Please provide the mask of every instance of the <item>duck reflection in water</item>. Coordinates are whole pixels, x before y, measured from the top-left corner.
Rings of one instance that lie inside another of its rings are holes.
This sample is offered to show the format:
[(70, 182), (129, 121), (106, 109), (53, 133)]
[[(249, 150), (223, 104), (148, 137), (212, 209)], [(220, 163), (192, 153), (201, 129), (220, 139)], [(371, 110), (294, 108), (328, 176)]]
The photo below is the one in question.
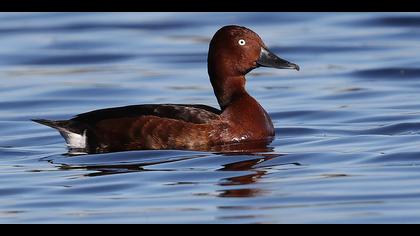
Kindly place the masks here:
[[(230, 163), (221, 165), (223, 166), (215, 171), (238, 173), (233, 177), (221, 178), (214, 183), (222, 188), (218, 192), (218, 197), (256, 197), (264, 194), (268, 191), (262, 189), (255, 184), (268, 173), (270, 165), (263, 163), (276, 158), (281, 158), (288, 154), (263, 153), (229, 152), (225, 153), (217, 153), (217, 155), (229, 156)], [(77, 165), (59, 164), (59, 168), (63, 170), (84, 169), (82, 170), (94, 171), (83, 175), (83, 177), (96, 177), (110, 175), (123, 174), (137, 172), (144, 172), (157, 171), (163, 174), (166, 172), (171, 173), (179, 170), (170, 167), (167, 169), (154, 169), (153, 166), (155, 165), (179, 162), (190, 159), (201, 158), (211, 158), (214, 156), (203, 156), (195, 155), (176, 160), (170, 160), (170, 159), (152, 163), (124, 164), (96, 165)], [(286, 165), (300, 166), (300, 163), (285, 163), (281, 164), (276, 164), (275, 166)], [(173, 181), (171, 185), (181, 185), (186, 183), (182, 182)], [(54, 160), (50, 160), (51, 163), (56, 164)], [(234, 159), (241, 159), (238, 161)]]
[[(246, 187), (247, 185), (251, 185), (258, 182), (262, 178), (269, 172), (266, 168), (261, 168), (261, 165), (265, 162), (275, 158), (280, 158), (287, 154), (279, 154), (261, 153), (257, 154), (248, 154), (255, 157), (260, 156), (262, 157), (260, 158), (229, 163), (222, 168), (218, 170), (223, 171), (236, 171), (241, 172), (245, 171), (247, 172), (251, 171), (251, 173), (240, 175), (233, 177), (226, 178), (221, 180), (220, 185), (224, 187), (230, 187), (220, 191), (219, 197), (254, 197), (262, 195), (267, 191), (257, 187)], [(291, 165), (300, 166), (300, 163), (284, 163), (283, 165)], [(279, 166), (278, 164), (275, 166)], [(241, 187), (234, 187), (239, 186)]]

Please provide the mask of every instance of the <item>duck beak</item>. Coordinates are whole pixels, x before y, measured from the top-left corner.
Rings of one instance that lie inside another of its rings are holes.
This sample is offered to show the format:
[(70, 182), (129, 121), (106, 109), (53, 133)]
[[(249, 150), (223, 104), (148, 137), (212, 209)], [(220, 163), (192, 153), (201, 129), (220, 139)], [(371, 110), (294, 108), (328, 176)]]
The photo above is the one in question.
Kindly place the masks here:
[(301, 68), (296, 64), (290, 62), (286, 60), (280, 58), (273, 53), (267, 49), (263, 47), (261, 47), (261, 51), (259, 59), (257, 60), (257, 64), (260, 66), (265, 67), (269, 67), (281, 69), (296, 69), (298, 72)]

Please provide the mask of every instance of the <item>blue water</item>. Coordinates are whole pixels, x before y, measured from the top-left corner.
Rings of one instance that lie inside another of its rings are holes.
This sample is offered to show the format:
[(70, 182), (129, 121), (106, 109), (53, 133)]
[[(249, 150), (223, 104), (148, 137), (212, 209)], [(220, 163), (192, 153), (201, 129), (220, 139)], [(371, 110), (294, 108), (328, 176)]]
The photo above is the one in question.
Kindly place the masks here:
[[(419, 13), (1, 13), (0, 18), (0, 223), (420, 223), (420, 17)], [(79, 113), (101, 108), (146, 103), (197, 103), (218, 106), (208, 79), (206, 61), (209, 40), (217, 29), (226, 24), (240, 24), (255, 30), (276, 54), (300, 65), (301, 72), (260, 68), (248, 75), (247, 90), (269, 111), (276, 129), (276, 140), (270, 145), (274, 151), (264, 153), (232, 154), (186, 151), (135, 151), (94, 155), (68, 156), (64, 141), (55, 130), (30, 122), (32, 118), (67, 119)]]

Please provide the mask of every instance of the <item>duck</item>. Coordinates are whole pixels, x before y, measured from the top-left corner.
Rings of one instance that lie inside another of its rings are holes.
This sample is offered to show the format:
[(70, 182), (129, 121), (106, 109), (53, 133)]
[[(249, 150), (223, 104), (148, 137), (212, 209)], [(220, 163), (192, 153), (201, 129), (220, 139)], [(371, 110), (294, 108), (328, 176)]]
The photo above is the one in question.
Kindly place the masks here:
[(151, 104), (133, 105), (101, 109), (79, 114), (68, 120), (31, 119), (32, 121), (56, 129), (64, 139), (69, 150), (75, 153), (86, 153), (90, 154), (136, 150), (165, 150), (169, 149), (184, 150), (211, 150), (216, 147), (229, 146), (234, 148), (243, 144), (256, 143), (264, 145), (269, 145), (275, 137), (275, 131), (271, 118), (265, 109), (245, 89), (246, 80), (245, 75), (259, 67), (301, 70), (298, 65), (281, 58), (269, 50), (258, 34), (246, 27), (237, 25), (227, 25), (216, 31), (209, 44), (207, 63), (207, 69), (211, 84), (219, 105), (220, 109), (200, 104)]

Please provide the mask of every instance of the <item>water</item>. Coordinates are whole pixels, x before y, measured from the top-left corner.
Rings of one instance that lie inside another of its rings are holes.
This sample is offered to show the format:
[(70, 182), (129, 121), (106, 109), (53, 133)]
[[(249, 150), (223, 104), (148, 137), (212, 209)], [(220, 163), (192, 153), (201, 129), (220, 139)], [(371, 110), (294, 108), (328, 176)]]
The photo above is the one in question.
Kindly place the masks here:
[[(418, 97), (420, 86), (420, 14), (412, 13), (155, 13), (2, 13), (0, 20), (0, 223), (420, 223), (420, 103)], [(30, 122), (30, 118), (67, 119), (76, 114), (100, 108), (147, 103), (198, 103), (217, 106), (207, 75), (206, 58), (209, 40), (217, 29), (226, 24), (240, 24), (255, 30), (276, 54), (301, 66), (301, 72), (260, 68), (248, 75), (247, 89), (270, 113), (276, 129), (276, 138), (271, 145), (272, 153), (228, 154), (186, 151), (138, 151), (68, 157), (63, 139), (55, 130)]]

